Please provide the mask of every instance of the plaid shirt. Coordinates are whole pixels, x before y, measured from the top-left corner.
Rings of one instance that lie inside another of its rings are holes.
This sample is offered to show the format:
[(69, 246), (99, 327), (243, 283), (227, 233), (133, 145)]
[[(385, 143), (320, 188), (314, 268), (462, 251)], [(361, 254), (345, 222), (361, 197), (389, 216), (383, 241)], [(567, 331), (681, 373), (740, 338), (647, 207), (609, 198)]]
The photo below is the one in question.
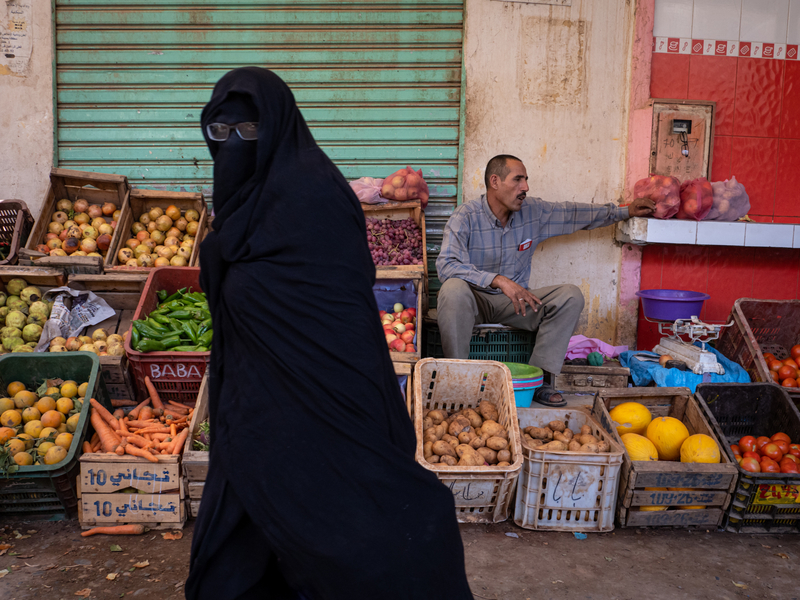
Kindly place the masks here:
[(479, 200), (470, 201), (456, 208), (445, 227), (441, 251), (436, 263), (438, 277), (442, 283), (454, 276), (488, 292), (500, 293), (499, 289), (490, 289), (490, 284), (497, 275), (503, 275), (525, 288), (529, 285), (533, 253), (540, 242), (552, 237), (608, 225), (629, 218), (628, 209), (619, 207), (614, 204), (597, 205), (571, 202), (553, 203), (530, 197), (526, 198), (519, 212), (512, 213), (504, 229), (489, 207), (486, 197), (482, 195)]

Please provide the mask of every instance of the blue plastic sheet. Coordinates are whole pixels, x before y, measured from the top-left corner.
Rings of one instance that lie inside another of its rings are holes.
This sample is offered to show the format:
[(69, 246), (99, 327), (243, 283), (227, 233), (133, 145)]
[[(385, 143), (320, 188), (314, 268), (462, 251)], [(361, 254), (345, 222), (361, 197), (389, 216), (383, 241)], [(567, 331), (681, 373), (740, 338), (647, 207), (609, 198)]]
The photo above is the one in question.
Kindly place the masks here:
[[(710, 346), (706, 346), (707, 350), (715, 354), (718, 361), (725, 369), (725, 375), (711, 374), (698, 375), (688, 370), (684, 371), (675, 368), (669, 369), (662, 367), (657, 363), (642, 361), (633, 356), (642, 352), (625, 351), (619, 356), (622, 366), (629, 368), (635, 385), (639, 387), (648, 386), (652, 381), (659, 387), (687, 387), (694, 393), (697, 385), (701, 383), (749, 383), (751, 379), (747, 372), (739, 365), (726, 358)], [(657, 355), (648, 351), (646, 354)], [(695, 346), (701, 346), (697, 342)]]

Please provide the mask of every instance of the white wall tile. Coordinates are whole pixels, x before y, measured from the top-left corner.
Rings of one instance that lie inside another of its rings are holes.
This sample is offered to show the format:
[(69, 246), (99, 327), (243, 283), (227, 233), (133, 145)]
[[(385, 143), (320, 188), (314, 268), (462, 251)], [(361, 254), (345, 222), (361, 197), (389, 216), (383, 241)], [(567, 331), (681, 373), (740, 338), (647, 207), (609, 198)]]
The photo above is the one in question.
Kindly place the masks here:
[(697, 245), (722, 246), (744, 246), (745, 240), (745, 223), (710, 222), (700, 221), (697, 227)]
[(690, 38), (692, 33), (692, 24), (693, 0), (656, 0), (655, 4), (654, 27), (653, 35), (656, 37), (667, 37)]
[(757, 41), (769, 43), (786, 43), (787, 23), (789, 12), (789, 0), (742, 0), (742, 9), (740, 41)]
[(800, 0), (790, 0), (788, 24), (787, 41), (788, 44), (800, 44)]
[(652, 218), (647, 220), (647, 225), (646, 242), (651, 243), (686, 244), (694, 245), (696, 243), (697, 225), (697, 221), (671, 219), (663, 220)]
[(735, 40), (739, 39), (742, 0), (694, 0), (692, 27), (692, 39)]
[(794, 225), (784, 224), (771, 224), (747, 223), (745, 231), (745, 247), (776, 247), (791, 248), (793, 244), (794, 232)]
[(800, 226), (796, 225), (795, 227), (794, 225), (794, 236), (792, 248), (800, 248)]

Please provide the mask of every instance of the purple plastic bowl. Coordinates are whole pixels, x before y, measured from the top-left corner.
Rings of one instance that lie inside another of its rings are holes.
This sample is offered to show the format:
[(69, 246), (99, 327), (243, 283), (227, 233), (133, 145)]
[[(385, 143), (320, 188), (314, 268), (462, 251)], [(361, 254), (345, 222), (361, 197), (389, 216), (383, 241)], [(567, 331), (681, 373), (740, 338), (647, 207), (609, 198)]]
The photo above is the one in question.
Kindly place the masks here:
[(636, 295), (641, 298), (645, 317), (653, 320), (672, 321), (679, 319), (686, 319), (700, 315), (704, 301), (710, 298), (709, 294), (685, 290), (655, 289), (638, 291)]

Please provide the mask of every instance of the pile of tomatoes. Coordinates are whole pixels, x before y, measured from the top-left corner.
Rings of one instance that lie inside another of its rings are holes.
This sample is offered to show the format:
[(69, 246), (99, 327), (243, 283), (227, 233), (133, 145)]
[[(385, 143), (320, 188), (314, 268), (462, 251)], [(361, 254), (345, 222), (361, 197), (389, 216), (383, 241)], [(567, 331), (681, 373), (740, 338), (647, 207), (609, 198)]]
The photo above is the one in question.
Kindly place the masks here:
[(780, 432), (770, 437), (762, 436), (758, 437), (750, 436), (743, 436), (738, 443), (730, 446), (739, 465), (745, 470), (752, 472), (763, 472), (800, 474), (800, 444), (792, 443), (790, 438), (787, 434)]
[(795, 388), (800, 386), (798, 380), (800, 376), (800, 344), (792, 347), (790, 351), (790, 358), (782, 360), (777, 359), (772, 353), (766, 353), (763, 355), (770, 372), (772, 379), (784, 387), (788, 387)]

